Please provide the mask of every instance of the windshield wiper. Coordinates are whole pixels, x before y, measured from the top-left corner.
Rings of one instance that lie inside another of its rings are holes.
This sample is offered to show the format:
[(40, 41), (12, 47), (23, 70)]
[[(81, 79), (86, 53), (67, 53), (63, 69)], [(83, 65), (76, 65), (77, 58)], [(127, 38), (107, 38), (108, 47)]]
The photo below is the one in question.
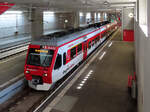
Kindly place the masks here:
[(42, 64), (43, 67), (45, 63), (46, 66), (44, 67), (48, 66), (46, 64), (47, 57), (49, 56), (46, 56)]

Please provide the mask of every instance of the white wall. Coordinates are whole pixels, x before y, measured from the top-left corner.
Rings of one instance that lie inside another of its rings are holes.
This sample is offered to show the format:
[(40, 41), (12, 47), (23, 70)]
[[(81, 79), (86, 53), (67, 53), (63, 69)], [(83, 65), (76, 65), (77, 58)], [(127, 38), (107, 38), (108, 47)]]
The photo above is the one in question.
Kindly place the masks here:
[(137, 22), (135, 22), (135, 54), (136, 70), (137, 78), (138, 94), (138, 112), (144, 112), (143, 107), (144, 103), (143, 105), (144, 101), (144, 54), (145, 56), (144, 52), (145, 53), (144, 49), (144, 45), (146, 37), (144, 33)]
[(135, 28), (136, 29), (135, 33), (136, 39), (135, 37), (136, 42), (135, 40), (136, 50), (136, 70), (138, 82), (138, 112), (149, 112), (150, 108), (150, 95), (149, 97), (150, 93), (150, 37), (147, 37), (145, 33), (143, 32), (143, 28), (138, 25), (138, 23), (136, 23)]
[(148, 29), (150, 29), (150, 26), (148, 25), (150, 22), (149, 11), (148, 13), (149, 9), (150, 1), (146, 0), (138, 0), (137, 3), (137, 17), (135, 19), (136, 22), (135, 27), (135, 44), (136, 50), (135, 54), (136, 58), (136, 70), (138, 82), (138, 112), (150, 112), (150, 36), (148, 34)]

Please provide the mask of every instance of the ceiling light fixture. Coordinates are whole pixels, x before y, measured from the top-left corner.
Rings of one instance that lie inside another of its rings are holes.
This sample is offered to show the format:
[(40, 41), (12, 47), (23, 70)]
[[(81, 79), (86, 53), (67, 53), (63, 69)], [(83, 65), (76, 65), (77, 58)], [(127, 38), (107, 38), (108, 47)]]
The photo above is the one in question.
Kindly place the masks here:
[(108, 1), (104, 1), (103, 4), (104, 5), (109, 5), (109, 2)]

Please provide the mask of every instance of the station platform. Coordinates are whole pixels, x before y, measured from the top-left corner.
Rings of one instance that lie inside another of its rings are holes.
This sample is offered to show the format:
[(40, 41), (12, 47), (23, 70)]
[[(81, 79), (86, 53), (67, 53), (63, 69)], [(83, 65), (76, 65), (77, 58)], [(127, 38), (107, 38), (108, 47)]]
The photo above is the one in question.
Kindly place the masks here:
[(128, 74), (133, 74), (134, 72), (134, 43), (130, 42), (123, 42), (121, 38), (121, 34), (122, 33), (118, 32), (109, 43), (107, 43), (105, 47), (96, 53), (88, 62), (85, 66), (75, 77), (62, 91), (44, 110), (43, 112), (137, 112), (136, 107), (136, 103), (132, 101), (130, 97), (129, 97), (127, 85), (128, 79)]
[[(3, 49), (11, 47), (17, 45), (26, 43), (31, 41), (31, 35), (24, 34), (24, 35), (13, 36), (5, 37), (0, 38), (0, 43), (1, 41), (0, 45), (0, 49)], [(48, 30), (44, 32), (44, 35), (50, 34), (55, 32), (62, 31), (62, 29), (57, 29), (59, 30), (49, 30), (48, 32)]]

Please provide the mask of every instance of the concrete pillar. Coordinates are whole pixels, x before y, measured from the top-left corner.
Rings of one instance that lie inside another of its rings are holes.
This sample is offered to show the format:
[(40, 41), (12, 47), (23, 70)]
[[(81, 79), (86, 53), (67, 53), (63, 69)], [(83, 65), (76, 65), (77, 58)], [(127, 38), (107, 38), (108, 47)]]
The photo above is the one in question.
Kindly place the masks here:
[(106, 20), (111, 21), (112, 17), (111, 13), (108, 13), (107, 15), (108, 19)]
[(104, 12), (101, 12), (101, 17), (100, 21), (104, 21)]
[(80, 21), (79, 12), (77, 11), (78, 12), (74, 12), (74, 17), (73, 15), (74, 19), (74, 28), (78, 28), (80, 23)]
[(148, 30), (148, 37), (150, 37), (150, 13), (148, 13), (149, 10), (150, 12), (150, 1), (148, 0), (147, 0), (147, 18)]
[(31, 18), (31, 23), (32, 21), (31, 26), (31, 32), (32, 40), (36, 40), (37, 39), (43, 35), (43, 11), (39, 9), (32, 9)]
[(90, 23), (94, 24), (95, 22), (95, 12), (91, 12), (91, 20), (92, 22)]

